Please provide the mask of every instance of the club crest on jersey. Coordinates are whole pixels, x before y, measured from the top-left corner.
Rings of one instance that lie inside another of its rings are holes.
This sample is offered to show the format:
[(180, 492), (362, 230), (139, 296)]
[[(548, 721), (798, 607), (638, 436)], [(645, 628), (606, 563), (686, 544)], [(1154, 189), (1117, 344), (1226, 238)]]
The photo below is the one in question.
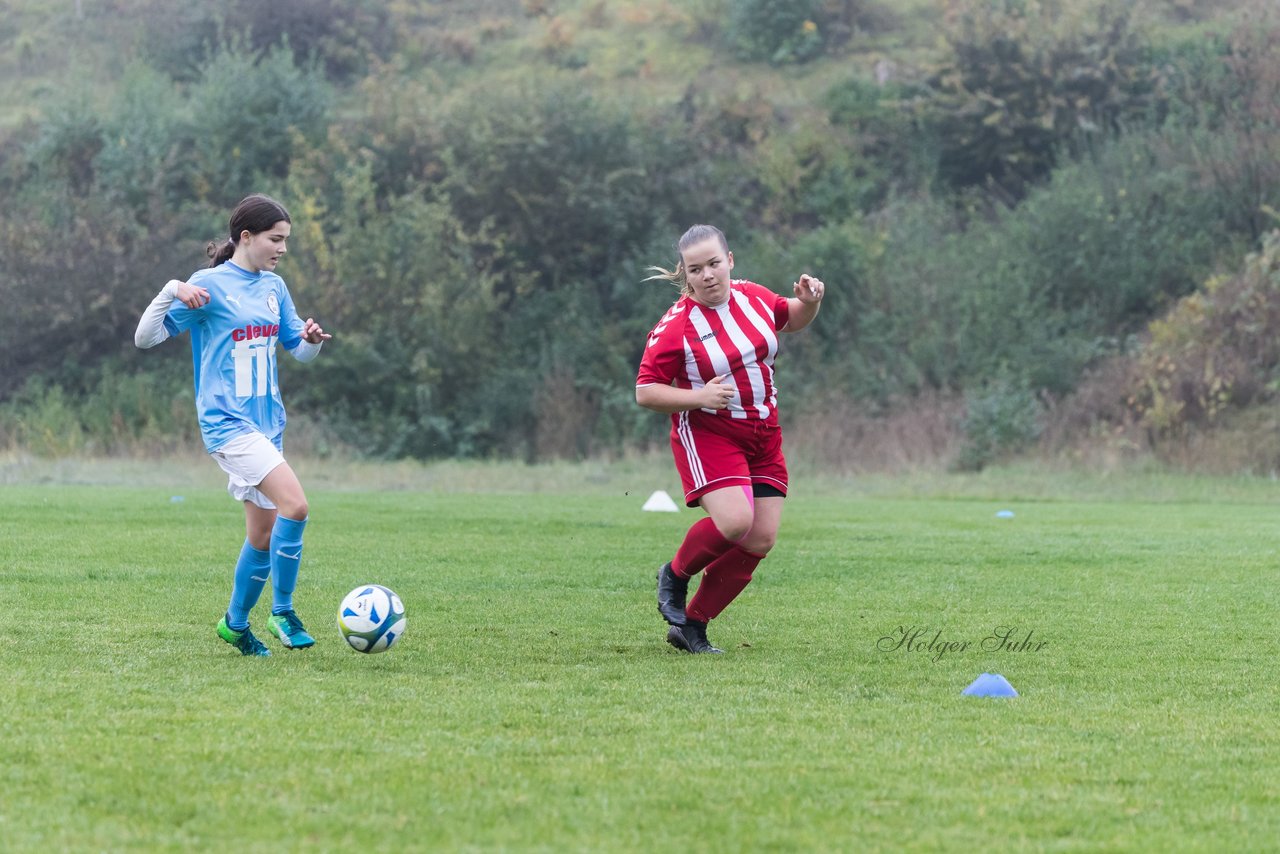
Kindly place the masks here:
[(269, 294), (268, 293), (267, 302), (268, 311), (272, 314), (278, 316), (279, 312), (279, 305), (278, 300), (274, 292)]

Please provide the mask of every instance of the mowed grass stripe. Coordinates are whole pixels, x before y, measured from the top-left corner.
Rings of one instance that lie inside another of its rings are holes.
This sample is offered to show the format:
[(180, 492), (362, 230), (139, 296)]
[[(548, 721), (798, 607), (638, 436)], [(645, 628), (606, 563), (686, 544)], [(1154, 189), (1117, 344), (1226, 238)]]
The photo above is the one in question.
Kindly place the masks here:
[[(1014, 505), (1015, 519), (994, 518), (1005, 505), (979, 499), (789, 498), (779, 545), (743, 596), (710, 631), (725, 657), (682, 657), (668, 647), (652, 601), (653, 575), (694, 515), (641, 513), (633, 496), (496, 495), (314, 491), (297, 603), (319, 645), (248, 661), (214, 637), (242, 532), (239, 510), (216, 490), (169, 501), (172, 490), (19, 486), (0, 490), (0, 593), (11, 606), (0, 630), (7, 687), (0, 733), (0, 832), (8, 848), (375, 847), (637, 850), (693, 845), (709, 851), (969, 847), (999, 840), (1030, 848), (1265, 848), (1280, 837), (1280, 740), (1269, 723), (1276, 707), (1276, 509), (1266, 504), (1043, 502)], [(362, 582), (385, 583), (405, 599), (409, 633), (388, 655), (364, 657), (345, 648), (332, 624), (341, 595)], [(959, 692), (981, 672), (1002, 672), (1023, 695), (1013, 701), (964, 698)], [(981, 649), (998, 625), (1046, 644), (1034, 652)], [(918, 627), (952, 648), (886, 650), (881, 639)], [(264, 640), (266, 607), (260, 603), (254, 622)]]

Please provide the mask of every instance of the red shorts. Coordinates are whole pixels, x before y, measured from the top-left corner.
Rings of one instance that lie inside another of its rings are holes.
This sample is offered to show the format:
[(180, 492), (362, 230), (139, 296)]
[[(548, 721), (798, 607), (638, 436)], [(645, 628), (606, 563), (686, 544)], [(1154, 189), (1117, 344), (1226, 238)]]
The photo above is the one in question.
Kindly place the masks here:
[(687, 506), (696, 506), (700, 497), (709, 492), (726, 487), (764, 484), (777, 488), (785, 497), (788, 483), (788, 474), (782, 448), (781, 427), (755, 419), (732, 419), (694, 411), (677, 413), (673, 419), (671, 441), (674, 458), (683, 486)]

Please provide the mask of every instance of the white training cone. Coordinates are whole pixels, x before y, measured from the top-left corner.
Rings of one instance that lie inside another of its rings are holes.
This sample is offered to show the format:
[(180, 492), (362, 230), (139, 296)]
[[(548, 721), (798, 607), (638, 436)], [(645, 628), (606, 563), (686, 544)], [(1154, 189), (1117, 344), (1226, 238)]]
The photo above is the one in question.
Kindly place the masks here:
[(646, 511), (667, 512), (677, 512), (680, 510), (670, 496), (665, 491), (659, 490), (653, 493), (643, 505), (642, 510)]

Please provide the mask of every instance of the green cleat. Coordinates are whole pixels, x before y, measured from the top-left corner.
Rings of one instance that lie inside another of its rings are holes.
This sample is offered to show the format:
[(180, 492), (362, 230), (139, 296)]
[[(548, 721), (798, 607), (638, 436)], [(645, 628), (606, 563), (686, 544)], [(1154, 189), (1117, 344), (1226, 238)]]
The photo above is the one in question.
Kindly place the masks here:
[(272, 615), (268, 621), (268, 627), (270, 632), (278, 637), (285, 648), (295, 649), (309, 648), (315, 644), (315, 640), (305, 629), (301, 621), (294, 611), (290, 610), (278, 615)]
[(233, 630), (227, 624), (225, 616), (218, 622), (217, 631), (220, 638), (237, 648), (245, 656), (269, 656), (270, 652), (264, 644), (256, 638), (248, 627), (240, 631)]

